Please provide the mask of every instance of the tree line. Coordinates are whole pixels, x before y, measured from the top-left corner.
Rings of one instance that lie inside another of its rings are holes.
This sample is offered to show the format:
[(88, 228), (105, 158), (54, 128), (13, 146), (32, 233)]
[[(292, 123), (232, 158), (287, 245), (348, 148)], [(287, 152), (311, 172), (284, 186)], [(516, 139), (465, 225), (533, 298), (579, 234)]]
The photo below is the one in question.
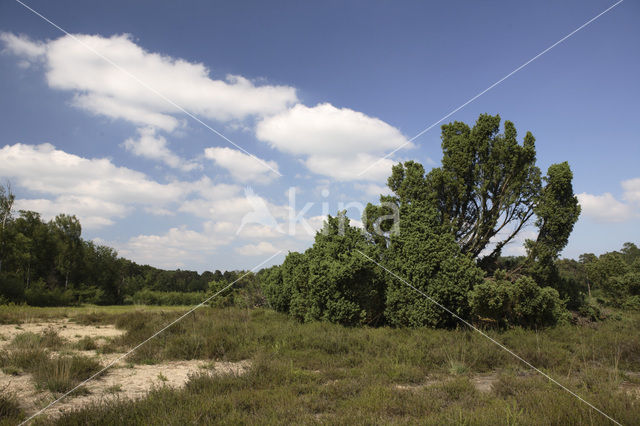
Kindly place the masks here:
[[(367, 324), (372, 325), (452, 327), (458, 323), (450, 312), (464, 319), (497, 325), (548, 326), (570, 318), (570, 310), (590, 316), (598, 316), (589, 294), (590, 284), (601, 293), (601, 302), (619, 306), (636, 306), (639, 285), (638, 262), (623, 254), (607, 254), (600, 257), (585, 255), (579, 262), (559, 258), (581, 212), (572, 186), (573, 174), (567, 161), (551, 165), (544, 176), (536, 164), (535, 137), (528, 131), (520, 145), (514, 124), (506, 120), (500, 132), (501, 117), (482, 114), (473, 126), (458, 122), (442, 125), (442, 164), (427, 173), (420, 163), (409, 161), (395, 165), (387, 183), (392, 195), (380, 196), (380, 205), (368, 204), (363, 215), (364, 230), (351, 226), (345, 212), (328, 218), (322, 231), (317, 233), (313, 246), (303, 253), (290, 253), (282, 265), (269, 268), (260, 276), (266, 299), (273, 308), (303, 321), (323, 320), (349, 325)], [(536, 227), (538, 236), (525, 242), (526, 256), (511, 258), (501, 256), (503, 249), (528, 227)], [(636, 252), (629, 244), (625, 250)]]
[[(141, 265), (119, 256), (113, 248), (83, 239), (81, 223), (74, 215), (61, 214), (49, 221), (44, 221), (39, 213), (32, 211), (13, 212), (14, 197), (9, 184), (0, 187), (0, 303), (25, 303), (38, 306), (68, 305), (81, 303), (102, 304), (142, 303), (147, 304), (195, 304), (203, 300), (212, 283), (227, 283), (237, 279), (244, 271), (206, 271), (202, 273), (185, 270), (163, 270), (147, 265)], [(245, 280), (253, 279), (251, 274)]]

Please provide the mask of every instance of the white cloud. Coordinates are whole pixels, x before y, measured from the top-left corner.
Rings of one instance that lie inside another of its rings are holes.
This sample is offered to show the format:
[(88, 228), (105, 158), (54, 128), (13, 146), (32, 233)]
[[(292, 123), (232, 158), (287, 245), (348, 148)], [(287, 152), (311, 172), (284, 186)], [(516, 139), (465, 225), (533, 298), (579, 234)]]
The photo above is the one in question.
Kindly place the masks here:
[(117, 167), (109, 159), (88, 159), (58, 150), (51, 144), (32, 145), (17, 144), (5, 146), (0, 150), (0, 172), (3, 176), (17, 180), (18, 184), (32, 191), (59, 196), (65, 195), (91, 197), (115, 203), (161, 204), (181, 199), (183, 186), (175, 183), (162, 184), (148, 178), (145, 174), (123, 167)]
[(139, 235), (128, 240), (125, 244), (118, 247), (120, 254), (139, 263), (148, 264), (173, 269), (177, 267), (183, 267), (185, 260), (201, 264), (211, 260), (218, 247), (229, 243), (230, 239), (211, 234), (207, 228), (204, 232), (193, 231), (185, 226), (171, 228), (165, 233), (161, 235)]
[(624, 190), (623, 198), (629, 202), (633, 202), (640, 203), (640, 178), (636, 178), (628, 180), (622, 182), (622, 186)]
[(211, 147), (205, 149), (205, 157), (226, 170), (232, 175), (235, 180), (242, 182), (268, 183), (278, 176), (278, 166), (276, 162), (272, 161), (266, 161), (249, 155), (238, 150), (225, 147)]
[(367, 184), (358, 184), (358, 183), (354, 185), (354, 188), (363, 192), (367, 195), (379, 197), (378, 196), (382, 195), (391, 195), (392, 193), (388, 186), (379, 185), (371, 183)]
[(129, 213), (130, 209), (126, 206), (114, 202), (110, 202), (87, 196), (82, 196), (64, 195), (51, 200), (47, 199), (17, 199), (14, 207), (17, 210), (29, 210), (39, 212), (44, 220), (49, 220), (62, 213), (72, 215), (76, 215), (79, 219), (84, 229), (94, 229), (113, 224), (113, 218), (120, 218)]
[(176, 155), (168, 148), (166, 139), (162, 136), (156, 134), (156, 130), (151, 127), (145, 127), (138, 130), (139, 135), (138, 139), (130, 138), (125, 141), (123, 145), (127, 150), (138, 156), (151, 159), (162, 162), (170, 167), (186, 171), (190, 171), (200, 167), (197, 163), (185, 160)]
[(308, 157), (305, 164), (309, 170), (317, 174), (330, 176), (339, 181), (367, 180), (380, 182), (384, 182), (391, 174), (391, 168), (396, 162), (388, 158), (383, 158), (365, 153), (360, 153), (352, 155), (337, 156), (313, 155)]
[(268, 242), (261, 242), (256, 244), (250, 244), (240, 247), (236, 248), (236, 252), (242, 255), (247, 256), (255, 256), (273, 254), (280, 250)]
[(399, 130), (381, 120), (347, 108), (337, 108), (327, 102), (313, 107), (298, 104), (288, 110), (261, 120), (257, 125), (256, 136), (274, 148), (287, 153), (306, 156), (305, 165), (315, 173), (330, 176), (340, 180), (379, 180), (388, 176), (393, 161), (389, 159), (382, 160), (366, 173), (360, 176), (360, 172), (374, 163), (383, 153), (406, 143), (406, 139)]
[(6, 52), (32, 60), (36, 60), (42, 57), (46, 51), (46, 47), (44, 43), (40, 42), (35, 42), (31, 40), (25, 35), (21, 35), (17, 36), (11, 33), (4, 33), (0, 33), (0, 40), (4, 43)]
[(18, 187), (49, 197), (26, 200), (18, 200), (16, 208), (33, 210), (41, 212), (48, 217), (52, 217), (59, 213), (77, 214), (81, 219), (81, 223), (87, 227), (96, 227), (111, 224), (113, 219), (124, 217), (136, 206), (142, 206), (145, 211), (158, 215), (171, 215), (174, 211), (168, 208), (171, 204), (190, 203), (185, 201), (189, 195), (201, 196), (204, 203), (215, 199), (224, 208), (224, 200), (230, 197), (237, 197), (241, 190), (239, 186), (227, 184), (214, 184), (207, 176), (193, 182), (174, 181), (164, 184), (151, 179), (143, 173), (114, 165), (109, 159), (88, 159), (58, 150), (51, 144), (33, 145), (16, 144), (6, 146), (0, 149), (0, 177), (11, 179)]
[(588, 217), (600, 222), (623, 222), (632, 218), (634, 213), (630, 206), (623, 203), (615, 199), (611, 193), (608, 192), (601, 195), (596, 195), (585, 193), (577, 194), (578, 199), (581, 207), (581, 213)]
[[(123, 119), (141, 125), (151, 125), (171, 132), (180, 124), (176, 116), (183, 116), (176, 104), (197, 115), (225, 122), (268, 115), (280, 112), (297, 101), (296, 90), (290, 86), (256, 85), (245, 77), (234, 75), (227, 75), (224, 80), (211, 78), (209, 69), (200, 63), (194, 63), (147, 51), (136, 44), (128, 34), (108, 36), (76, 34), (76, 40), (68, 35), (45, 43), (32, 41), (25, 37), (3, 32), (1, 36), (7, 51), (28, 60), (43, 58), (46, 64), (46, 77), (50, 87), (73, 92), (76, 106), (107, 117)], [(98, 56), (95, 51), (111, 60), (117, 67)], [(159, 96), (154, 90), (171, 100), (175, 105)]]

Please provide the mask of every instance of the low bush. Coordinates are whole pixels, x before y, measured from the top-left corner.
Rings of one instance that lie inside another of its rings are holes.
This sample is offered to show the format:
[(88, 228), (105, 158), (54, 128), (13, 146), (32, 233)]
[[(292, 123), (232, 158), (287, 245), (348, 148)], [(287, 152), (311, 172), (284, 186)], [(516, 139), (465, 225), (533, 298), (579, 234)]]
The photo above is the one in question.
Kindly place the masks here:
[(48, 389), (53, 392), (66, 392), (70, 390), (75, 386), (92, 375), (101, 370), (102, 366), (96, 361), (90, 358), (82, 356), (62, 356), (49, 358), (47, 362), (40, 363), (33, 371), (33, 377), (37, 386)]
[(23, 418), (23, 413), (21, 409), (17, 399), (15, 395), (7, 392), (3, 390), (0, 390), (0, 424), (8, 424), (17, 423)]
[(202, 292), (164, 292), (145, 289), (140, 291), (139, 291), (125, 301), (131, 304), (150, 305), (157, 305), (180, 306), (185, 305), (190, 306), (200, 304), (206, 297), (206, 293)]
[(477, 318), (488, 318), (501, 325), (518, 325), (531, 328), (549, 326), (556, 324), (568, 315), (564, 303), (560, 298), (558, 291), (550, 287), (539, 287), (532, 278), (524, 276), (513, 282), (506, 279), (505, 274), (501, 271), (497, 271), (493, 279), (477, 285), (469, 294), (469, 302), (473, 315)]
[(40, 280), (34, 283), (30, 287), (25, 290), (25, 300), (29, 305), (42, 307), (61, 306), (71, 306), (77, 303), (76, 302), (73, 292), (70, 290), (65, 290), (60, 288), (48, 289), (43, 281)]

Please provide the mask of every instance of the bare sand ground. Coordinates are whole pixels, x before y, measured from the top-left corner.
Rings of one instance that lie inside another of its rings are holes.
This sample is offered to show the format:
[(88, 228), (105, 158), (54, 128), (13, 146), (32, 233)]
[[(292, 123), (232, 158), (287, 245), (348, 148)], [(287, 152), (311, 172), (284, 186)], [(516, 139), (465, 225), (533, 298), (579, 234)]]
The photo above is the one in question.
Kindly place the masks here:
[(126, 331), (115, 328), (113, 325), (83, 325), (72, 322), (68, 319), (62, 320), (16, 324), (0, 324), (0, 349), (6, 347), (16, 335), (26, 332), (32, 332), (38, 334), (42, 333), (48, 329), (52, 329), (58, 333), (58, 335), (72, 342), (77, 341), (87, 336), (96, 339), (108, 339), (122, 335)]
[[(207, 372), (211, 374), (227, 374), (242, 375), (249, 367), (251, 363), (247, 360), (234, 363), (197, 360), (185, 361), (173, 361), (152, 365), (131, 365), (122, 360), (112, 366), (101, 376), (84, 384), (84, 392), (79, 392), (77, 396), (72, 394), (55, 404), (46, 411), (47, 416), (57, 416), (66, 411), (80, 408), (86, 405), (112, 398), (140, 398), (147, 394), (152, 388), (166, 386), (176, 388), (184, 386), (192, 373)], [(18, 325), (0, 325), (0, 349), (5, 349), (16, 335), (25, 332), (41, 333), (50, 328), (54, 329), (62, 337), (72, 343), (88, 336), (98, 341), (110, 339), (125, 333), (111, 325), (81, 325), (65, 320), (47, 322), (25, 323)], [(27, 414), (33, 414), (60, 396), (36, 387), (30, 374), (9, 375), (0, 371), (0, 390), (14, 394)], [(96, 351), (71, 351), (65, 348), (65, 353), (75, 353), (97, 359), (102, 365), (106, 365), (124, 354), (119, 353), (101, 354)]]

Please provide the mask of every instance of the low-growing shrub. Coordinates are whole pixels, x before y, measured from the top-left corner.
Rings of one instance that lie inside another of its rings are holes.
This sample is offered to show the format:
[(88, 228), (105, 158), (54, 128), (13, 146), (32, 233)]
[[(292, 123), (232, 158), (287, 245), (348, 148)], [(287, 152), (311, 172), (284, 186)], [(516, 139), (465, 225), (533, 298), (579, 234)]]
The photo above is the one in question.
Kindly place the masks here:
[(98, 362), (90, 358), (82, 356), (64, 356), (60, 357), (52, 357), (46, 362), (41, 362), (33, 372), (33, 377), (38, 387), (45, 388), (53, 392), (64, 392), (68, 391), (81, 382), (100, 370), (102, 367)]
[(206, 293), (202, 292), (164, 292), (145, 289), (136, 293), (126, 301), (134, 304), (147, 305), (171, 305), (175, 306), (186, 305), (190, 306), (200, 304), (206, 297)]
[[(0, 390), (0, 422), (3, 420), (14, 420), (19, 421), (23, 416), (23, 414), (17, 399), (15, 395), (7, 392), (3, 390)], [(10, 424), (9, 422), (6, 424)]]
[(40, 280), (30, 285), (32, 286), (24, 291), (26, 303), (32, 306), (48, 307), (55, 306), (70, 306), (76, 304), (75, 298), (71, 290), (64, 290), (60, 288), (48, 289), (44, 281)]
[(494, 278), (477, 285), (469, 294), (469, 301), (473, 315), (478, 318), (488, 318), (495, 321), (501, 325), (520, 325), (526, 327), (541, 327), (553, 325), (568, 315), (564, 303), (560, 298), (558, 291), (550, 287), (539, 287), (532, 278), (524, 276), (513, 282), (506, 279), (503, 271), (497, 271)]

